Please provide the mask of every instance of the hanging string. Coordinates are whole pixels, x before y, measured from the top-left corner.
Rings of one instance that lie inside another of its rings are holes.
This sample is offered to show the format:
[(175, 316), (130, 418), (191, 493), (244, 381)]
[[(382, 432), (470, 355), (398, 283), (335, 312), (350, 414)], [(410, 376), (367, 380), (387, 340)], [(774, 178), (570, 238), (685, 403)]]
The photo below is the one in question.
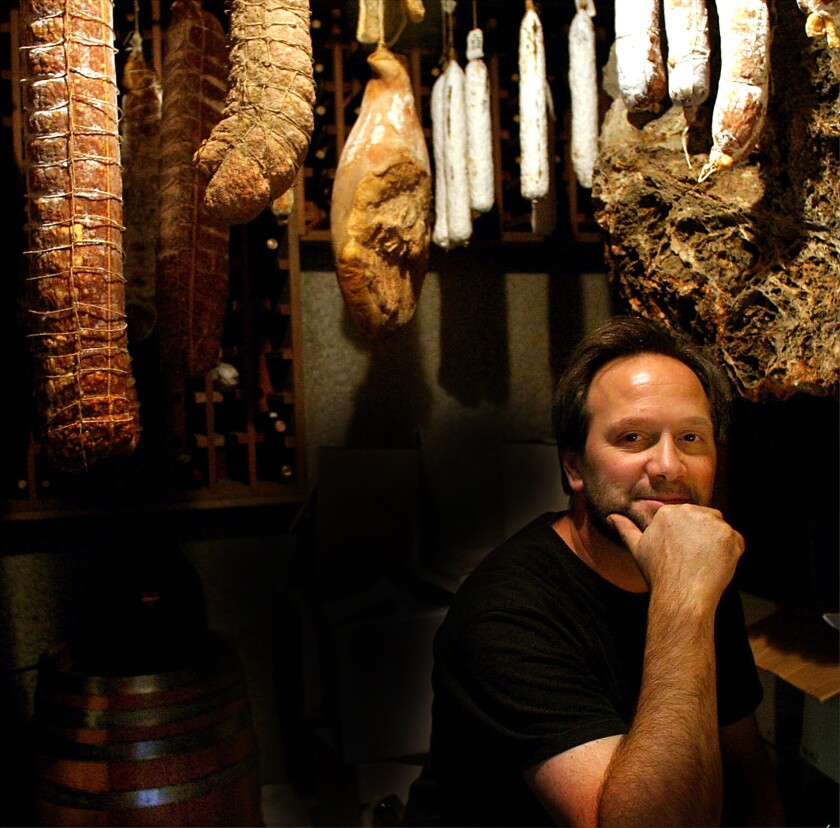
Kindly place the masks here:
[(142, 50), (142, 35), (140, 29), (140, 7), (139, 0), (134, 0), (134, 24), (133, 31), (128, 36), (125, 41), (128, 46), (135, 51)]
[(456, 8), (456, 4), (455, 0), (441, 0), (441, 9), (443, 44), (443, 58), (444, 62), (449, 60), (454, 50), (454, 28), (453, 15)]
[(478, 28), (477, 7), (477, 0), (472, 0), (473, 24), (473, 28), (474, 30)]
[(384, 0), (379, 0), (379, 37), (378, 46), (383, 48), (385, 40), (384, 31), (385, 27), (384, 6)]
[(440, 0), (441, 18), (441, 35), (442, 39), (441, 46), (441, 64), (444, 65), (448, 59), (447, 48), (447, 43), (448, 39), (447, 34), (447, 23), (446, 0)]

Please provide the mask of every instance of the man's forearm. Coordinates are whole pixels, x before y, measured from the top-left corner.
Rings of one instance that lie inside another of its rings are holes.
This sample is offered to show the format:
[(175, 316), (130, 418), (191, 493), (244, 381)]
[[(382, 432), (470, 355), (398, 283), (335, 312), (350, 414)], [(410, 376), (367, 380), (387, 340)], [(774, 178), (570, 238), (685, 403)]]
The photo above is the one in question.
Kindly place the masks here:
[(598, 823), (605, 826), (660, 825), (720, 825), (723, 791), (720, 747), (718, 733), (714, 644), (714, 612), (706, 610), (698, 614), (661, 606), (652, 595), (641, 692), (632, 727), (613, 756), (601, 793)]

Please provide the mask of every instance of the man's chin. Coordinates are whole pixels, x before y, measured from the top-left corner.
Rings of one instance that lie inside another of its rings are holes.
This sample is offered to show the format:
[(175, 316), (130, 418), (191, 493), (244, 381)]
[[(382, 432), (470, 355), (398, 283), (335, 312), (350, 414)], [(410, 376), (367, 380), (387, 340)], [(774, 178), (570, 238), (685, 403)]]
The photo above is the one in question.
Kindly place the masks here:
[(656, 509), (649, 514), (644, 510), (634, 506), (615, 509), (605, 513), (596, 509), (590, 501), (588, 505), (590, 518), (600, 533), (613, 542), (621, 546), (625, 545), (621, 536), (618, 532), (607, 520), (610, 514), (620, 514), (631, 520), (643, 533), (651, 521)]

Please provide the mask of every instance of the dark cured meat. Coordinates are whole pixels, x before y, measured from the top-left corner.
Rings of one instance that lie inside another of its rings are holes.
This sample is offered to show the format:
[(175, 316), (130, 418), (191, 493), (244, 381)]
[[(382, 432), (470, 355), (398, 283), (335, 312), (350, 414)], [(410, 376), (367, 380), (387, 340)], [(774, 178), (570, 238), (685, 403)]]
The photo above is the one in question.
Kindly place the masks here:
[(101, 458), (133, 452), (139, 436), (138, 406), (127, 347), (122, 250), (122, 196), (112, 2), (103, 0), (23, 0), (20, 19), (29, 242), (26, 304), (29, 315), (39, 433), (46, 453), (57, 468), (69, 471), (84, 470)]

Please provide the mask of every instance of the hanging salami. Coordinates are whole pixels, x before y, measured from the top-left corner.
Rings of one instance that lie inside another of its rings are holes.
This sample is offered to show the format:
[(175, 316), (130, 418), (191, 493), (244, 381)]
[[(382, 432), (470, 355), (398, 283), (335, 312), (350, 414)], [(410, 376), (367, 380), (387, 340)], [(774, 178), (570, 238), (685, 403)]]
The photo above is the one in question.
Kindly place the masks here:
[(444, 103), (444, 166), (446, 182), (446, 209), (449, 246), (464, 246), (468, 243), (472, 233), (472, 216), (470, 206), (470, 191), (468, 167), (468, 155), (465, 89), (465, 74), (454, 55), (447, 63), (444, 73), (443, 99)]
[(222, 24), (196, 0), (175, 0), (171, 7), (170, 22), (166, 32), (166, 56), (163, 69), (163, 106), (161, 130), (161, 204), (157, 280), (160, 348), (165, 367), (196, 377), (213, 368), (218, 361), (228, 290), (228, 263), (229, 227), (208, 214), (204, 204), (205, 182), (192, 164), (193, 153), (220, 118), (225, 95), (227, 72), (227, 55)]
[(519, 94), (520, 136), (520, 186), (522, 197), (531, 200), (540, 199), (547, 195), (549, 189), (547, 100), (546, 95), (547, 82), (545, 62), (544, 39), (542, 25), (532, 0), (526, 0), (526, 10), (520, 25), (519, 50), (518, 56), (520, 81)]
[(630, 112), (641, 111), (659, 111), (667, 89), (667, 78), (662, 56), (660, 22), (660, 0), (616, 0), (614, 20), (615, 30), (615, 54), (619, 88), (622, 99)]
[(706, 0), (664, 0), (664, 18), (668, 47), (668, 90), (673, 104), (682, 109), (686, 123), (682, 138), (684, 152), (688, 166), (692, 166), (687, 146), (688, 132), (695, 121), (698, 107), (708, 98), (710, 79), (710, 49)]
[(569, 83), (571, 99), (571, 158), (577, 181), (582, 187), (591, 188), (593, 172), (598, 150), (598, 97), (594, 26), (592, 20), (595, 5), (585, 0), (579, 0), (578, 9), (569, 28)]
[(721, 53), (721, 71), (713, 110), (712, 127), (713, 144), (708, 161), (701, 171), (698, 181), (702, 182), (715, 172), (730, 167), (754, 147), (765, 121), (769, 91), (770, 22), (766, 0), (717, 0)]
[(122, 198), (112, 0), (23, 0), (20, 18), (29, 249), (26, 301), (30, 324), (29, 333), (34, 365), (38, 428), (46, 453), (57, 468), (69, 471), (86, 470), (99, 459), (133, 452), (139, 436), (138, 406), (127, 346), (122, 237)]
[(468, 163), (470, 208), (477, 213), (485, 213), (492, 208), (494, 201), (494, 175), (493, 142), (490, 103), (490, 92), (488, 71), (483, 59), (483, 32), (476, 28), (469, 32), (467, 38), (467, 63), (465, 71), (465, 90), (466, 132), (469, 146)]

